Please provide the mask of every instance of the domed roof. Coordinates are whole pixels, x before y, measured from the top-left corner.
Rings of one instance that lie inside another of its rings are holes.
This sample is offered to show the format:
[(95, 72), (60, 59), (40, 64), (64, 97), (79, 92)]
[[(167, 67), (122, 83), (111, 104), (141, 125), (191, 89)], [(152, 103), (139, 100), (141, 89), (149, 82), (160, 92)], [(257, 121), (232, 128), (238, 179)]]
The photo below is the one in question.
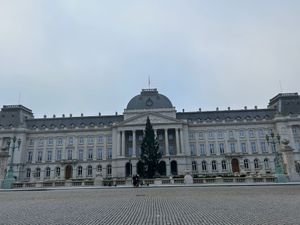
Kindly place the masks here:
[(127, 110), (128, 110), (150, 109), (167, 108), (173, 108), (173, 106), (171, 102), (167, 97), (163, 95), (158, 93), (157, 89), (143, 89), (141, 93), (130, 100), (127, 106)]

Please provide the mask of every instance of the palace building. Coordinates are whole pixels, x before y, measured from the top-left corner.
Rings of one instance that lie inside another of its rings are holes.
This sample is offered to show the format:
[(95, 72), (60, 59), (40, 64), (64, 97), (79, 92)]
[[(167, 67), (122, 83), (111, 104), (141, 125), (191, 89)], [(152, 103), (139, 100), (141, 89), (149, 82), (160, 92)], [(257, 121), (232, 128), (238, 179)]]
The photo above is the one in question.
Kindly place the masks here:
[[(162, 176), (183, 175), (188, 171), (195, 175), (202, 176), (220, 176), (236, 174), (243, 175), (274, 175), (275, 171), (274, 158), (274, 152), (280, 149), (279, 145), (270, 145), (266, 139), (266, 134), (273, 132), (280, 135), (282, 139), (288, 139), (294, 151), (295, 166), (300, 175), (300, 98), (298, 93), (281, 93), (271, 99), (267, 107), (262, 109), (257, 108), (237, 110), (230, 109), (210, 111), (178, 112), (170, 100), (155, 89), (143, 89), (140, 94), (131, 99), (122, 115), (73, 116), (67, 115), (39, 118), (35, 118), (32, 110), (20, 105), (4, 105), (0, 113), (0, 146), (3, 152), (10, 150), (9, 155), (12, 156), (12, 148), (7, 149), (7, 143), (14, 136), (21, 140), (20, 148), (15, 150), (13, 156), (13, 171), (17, 181), (22, 182), (31, 182), (53, 180), (86, 179), (94, 179), (97, 173), (101, 173), (103, 177), (124, 178), (137, 173), (141, 145), (147, 117), (149, 117), (159, 143), (159, 148), (163, 155), (160, 164), (160, 172)], [(8, 169), (11, 158), (6, 161), (1, 163)]]

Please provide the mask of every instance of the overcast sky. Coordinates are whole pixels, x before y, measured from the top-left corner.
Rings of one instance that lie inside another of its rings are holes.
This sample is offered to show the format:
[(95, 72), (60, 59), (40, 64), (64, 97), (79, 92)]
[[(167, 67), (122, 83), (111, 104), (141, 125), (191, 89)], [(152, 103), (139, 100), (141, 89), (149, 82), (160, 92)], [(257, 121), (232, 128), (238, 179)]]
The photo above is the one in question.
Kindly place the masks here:
[(249, 109), (255, 106), (266, 107), (270, 98), (281, 92), (280, 83), (284, 92), (300, 92), (300, 0), (205, 0), (124, 1), (72, 0), (30, 1), (0, 0), (0, 104), (18, 104), (19, 100), (21, 104), (32, 109), (36, 117), (66, 114), (80, 115), (81, 112), (87, 115), (122, 113), (130, 99), (148, 86), (148, 76), (151, 75), (151, 87), (157, 87), (159, 92), (169, 97), (177, 110), (195, 111), (200, 107), (204, 110), (225, 109), (229, 106), (235, 109), (240, 109), (247, 105)]

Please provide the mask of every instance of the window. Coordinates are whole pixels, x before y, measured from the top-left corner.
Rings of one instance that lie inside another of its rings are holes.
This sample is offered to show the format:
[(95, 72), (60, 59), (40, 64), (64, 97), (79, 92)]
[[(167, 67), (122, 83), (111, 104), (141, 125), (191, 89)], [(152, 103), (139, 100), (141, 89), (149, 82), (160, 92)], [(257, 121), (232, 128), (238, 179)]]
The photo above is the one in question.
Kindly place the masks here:
[(245, 131), (244, 130), (240, 130), (240, 136), (241, 138), (245, 137)]
[(174, 138), (172, 134), (169, 134), (168, 136), (169, 140), (173, 140)]
[(102, 160), (103, 156), (103, 154), (102, 156), (103, 152), (102, 148), (98, 148), (97, 153), (97, 158), (98, 160)]
[(94, 144), (94, 138), (92, 137), (88, 137), (88, 144), (90, 145)]
[(215, 154), (215, 145), (212, 143), (209, 144), (210, 154)]
[(249, 169), (249, 163), (248, 159), (245, 159), (244, 162), (244, 167), (245, 169)]
[(62, 138), (58, 138), (57, 141), (57, 145), (61, 146), (63, 143), (63, 142)]
[(38, 144), (39, 146), (43, 146), (44, 144), (44, 140), (43, 139), (39, 139)]
[(297, 133), (297, 127), (293, 126), (292, 128), (292, 132), (295, 136)]
[(133, 141), (133, 136), (131, 135), (128, 136), (128, 141), (131, 142)]
[(112, 159), (112, 149), (113, 148), (109, 147), (107, 149), (107, 157), (108, 159)]
[(27, 162), (30, 162), (31, 164), (33, 156), (33, 152), (31, 151), (28, 152)]
[(259, 137), (264, 137), (265, 135), (264, 134), (264, 130), (263, 129), (259, 129), (258, 134), (259, 132)]
[(236, 149), (235, 151), (235, 143), (230, 143), (230, 147), (231, 153), (235, 153)]
[(266, 143), (265, 142), (261, 142), (260, 144), (262, 153), (267, 153), (268, 152), (266, 147)]
[(67, 154), (67, 160), (72, 160), (72, 150), (70, 149), (68, 149)]
[(97, 168), (97, 172), (102, 172), (102, 165), (98, 165)]
[(204, 133), (203, 132), (199, 132), (199, 139), (202, 139), (200, 140), (204, 139)]
[(107, 175), (110, 176), (111, 176), (112, 172), (112, 166), (111, 165), (107, 165)]
[(196, 148), (194, 143), (190, 144), (191, 155), (194, 155), (192, 156), (196, 155)]
[(91, 160), (93, 159), (93, 149), (88, 149), (88, 159)]
[(189, 138), (190, 140), (194, 140), (195, 139), (195, 135), (194, 132), (190, 132), (189, 134)]
[(92, 176), (92, 167), (90, 164), (87, 168), (87, 176), (90, 177)]
[(226, 160), (222, 160), (221, 164), (222, 166), (222, 170), (226, 170), (227, 169)]
[(60, 167), (56, 167), (55, 174), (56, 177), (60, 177)]
[(223, 139), (224, 137), (223, 132), (222, 131), (218, 131), (218, 137), (219, 139)]
[(205, 146), (205, 144), (200, 144), (200, 154), (202, 155), (206, 155)]
[(234, 138), (234, 134), (233, 131), (229, 131), (229, 138)]
[(26, 171), (26, 178), (28, 178), (29, 179), (31, 175), (31, 169), (29, 167)]
[(50, 178), (51, 169), (48, 167), (46, 169), (46, 176), (45, 174), (46, 178)]
[(192, 172), (196, 172), (197, 170), (197, 165), (196, 161), (193, 161), (192, 164)]
[(214, 159), (212, 162), (212, 171), (216, 171), (217, 169), (216, 161)]
[(49, 138), (48, 141), (48, 145), (53, 145), (53, 138)]
[(264, 164), (265, 170), (269, 170), (270, 169), (269, 166), (269, 161), (266, 157), (264, 160)]
[(73, 145), (74, 143), (74, 138), (73, 137), (69, 137), (69, 145)]
[(42, 157), (43, 153), (42, 151), (38, 151), (38, 154), (37, 161), (40, 162), (42, 161)]
[(259, 169), (259, 163), (258, 159), (254, 159), (254, 167), (255, 169)]
[(161, 134), (158, 135), (158, 140), (161, 141), (163, 140), (163, 135)]
[(209, 139), (213, 139), (214, 137), (213, 131), (209, 131), (208, 134)]
[(255, 142), (251, 142), (251, 149), (252, 153), (257, 153), (256, 143)]
[(201, 166), (202, 164), (202, 171), (206, 171), (207, 169), (207, 165), (206, 161), (202, 161)]
[(241, 149), (242, 153), (247, 153), (246, 143), (241, 143)]
[(78, 166), (77, 169), (77, 173), (78, 177), (81, 177), (82, 175), (82, 166)]
[(61, 160), (61, 151), (59, 148), (56, 152), (56, 160), (59, 161)]
[(107, 137), (107, 143), (111, 144), (112, 142), (112, 137), (113, 136), (109, 135)]
[(78, 154), (78, 160), (83, 161), (83, 156), (84, 152), (83, 149), (79, 149)]
[(98, 138), (98, 143), (102, 144), (103, 142), (103, 136), (101, 134)]
[(79, 137), (79, 144), (82, 144), (80, 145), (84, 144), (84, 138), (83, 137)]
[(36, 171), (36, 178), (39, 179), (40, 177), (41, 172), (40, 168), (37, 168)]
[(219, 143), (219, 150), (221, 155), (225, 153), (224, 147), (224, 143)]
[(250, 138), (254, 138), (255, 137), (254, 130), (249, 130), (249, 136)]
[(47, 161), (52, 161), (52, 152), (50, 149), (47, 153)]
[(132, 156), (133, 148), (132, 147), (128, 147), (128, 156), (131, 157)]
[(300, 174), (300, 162), (295, 162), (296, 172)]
[(29, 140), (29, 145), (32, 146), (34, 145), (34, 140), (32, 139)]
[(271, 144), (272, 153), (275, 153), (276, 151), (276, 144)]
[(139, 135), (138, 138), (139, 141), (142, 141), (143, 139), (143, 135)]

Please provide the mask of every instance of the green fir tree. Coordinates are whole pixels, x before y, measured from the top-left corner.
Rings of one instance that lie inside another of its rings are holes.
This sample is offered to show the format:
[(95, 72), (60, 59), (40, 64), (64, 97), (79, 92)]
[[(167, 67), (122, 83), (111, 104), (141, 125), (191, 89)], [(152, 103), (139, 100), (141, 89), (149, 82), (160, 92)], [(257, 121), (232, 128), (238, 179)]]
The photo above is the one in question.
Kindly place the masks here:
[(157, 140), (155, 137), (153, 128), (149, 118), (148, 116), (147, 119), (145, 130), (145, 134), (141, 145), (141, 154), (140, 159), (144, 166), (144, 173), (145, 177), (149, 178), (153, 178), (155, 175), (158, 169), (158, 164), (162, 156), (160, 151), (159, 150), (159, 145)]

